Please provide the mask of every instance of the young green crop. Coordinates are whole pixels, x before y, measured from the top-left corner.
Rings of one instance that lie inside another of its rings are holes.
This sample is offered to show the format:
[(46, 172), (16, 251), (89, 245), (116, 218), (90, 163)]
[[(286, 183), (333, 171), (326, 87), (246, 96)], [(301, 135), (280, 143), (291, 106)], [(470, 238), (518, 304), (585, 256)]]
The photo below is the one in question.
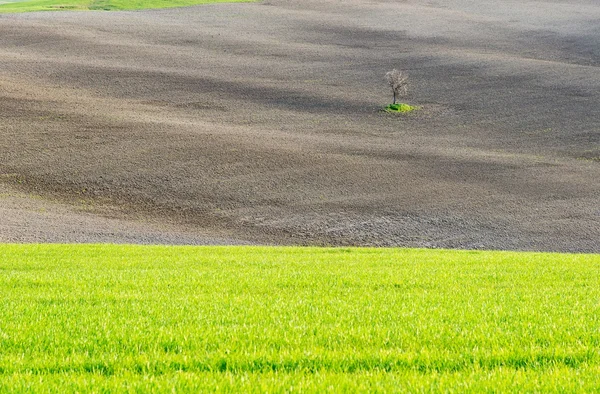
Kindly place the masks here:
[(147, 392), (196, 391), (307, 392), (340, 391), (449, 391), (462, 392), (501, 391), (600, 391), (600, 256), (529, 253), (350, 248), (344, 249), (246, 247), (193, 247), (90, 245), (0, 245), (0, 391), (68, 392), (137, 391)]
[(40, 11), (82, 10), (131, 10), (181, 7), (202, 4), (232, 2), (250, 2), (255, 0), (61, 0), (0, 0), (0, 13), (10, 13)]

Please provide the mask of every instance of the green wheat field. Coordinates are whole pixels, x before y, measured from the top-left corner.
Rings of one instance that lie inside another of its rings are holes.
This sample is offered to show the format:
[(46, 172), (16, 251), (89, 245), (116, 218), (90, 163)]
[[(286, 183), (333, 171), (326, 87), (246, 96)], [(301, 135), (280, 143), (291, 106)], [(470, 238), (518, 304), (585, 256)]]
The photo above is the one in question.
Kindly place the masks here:
[(160, 8), (170, 8), (212, 3), (235, 2), (247, 2), (255, 0), (61, 0), (0, 0), (0, 13), (12, 13), (37, 11), (90, 10), (104, 11), (123, 10), (153, 9)]
[(456, 392), (600, 392), (600, 255), (350, 248), (125, 246), (109, 245), (0, 245), (0, 392)]

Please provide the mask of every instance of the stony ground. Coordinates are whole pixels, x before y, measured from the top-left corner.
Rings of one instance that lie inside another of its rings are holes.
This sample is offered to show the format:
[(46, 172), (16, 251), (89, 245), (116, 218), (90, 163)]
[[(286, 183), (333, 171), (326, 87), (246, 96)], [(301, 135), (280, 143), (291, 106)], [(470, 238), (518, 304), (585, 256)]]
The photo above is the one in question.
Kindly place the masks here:
[[(236, 243), (372, 245), (600, 252), (600, 24), (600, 4), (593, 0), (498, 1), (268, 0), (250, 4), (224, 4), (139, 12), (52, 12), (0, 16), (0, 241), (26, 242)], [(421, 106), (421, 110), (407, 115), (385, 114), (378, 109), (392, 99), (382, 76), (393, 67), (409, 70), (412, 84), (407, 102)]]

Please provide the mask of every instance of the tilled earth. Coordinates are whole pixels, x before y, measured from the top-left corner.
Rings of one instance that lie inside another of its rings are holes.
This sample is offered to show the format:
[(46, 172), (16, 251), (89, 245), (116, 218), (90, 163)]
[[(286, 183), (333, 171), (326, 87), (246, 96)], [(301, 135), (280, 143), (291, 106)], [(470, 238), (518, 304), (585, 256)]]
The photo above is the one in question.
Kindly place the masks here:
[[(600, 252), (600, 4), (595, 0), (492, 1), (356, 0), (266, 0), (258, 3), (210, 5), (177, 9), (134, 12), (50, 12), (0, 16), (0, 241), (37, 242), (241, 243), (402, 246)], [(420, 110), (406, 115), (382, 113), (379, 109), (392, 99), (382, 75), (394, 67), (409, 71), (411, 90), (405, 101), (420, 106)]]

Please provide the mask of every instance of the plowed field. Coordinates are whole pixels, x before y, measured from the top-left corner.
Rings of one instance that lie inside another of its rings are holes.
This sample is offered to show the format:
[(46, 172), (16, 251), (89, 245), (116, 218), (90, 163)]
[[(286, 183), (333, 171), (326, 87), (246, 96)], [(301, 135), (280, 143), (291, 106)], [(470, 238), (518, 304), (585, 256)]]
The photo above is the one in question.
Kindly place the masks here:
[[(0, 15), (0, 186), (0, 240), (58, 242), (128, 242), (203, 243), (206, 237), (257, 243), (293, 244), (372, 245), (600, 252), (600, 5), (593, 1), (389, 1), (271, 0), (254, 3), (209, 5), (175, 9), (126, 12), (50, 12)], [(412, 85), (405, 101), (422, 108), (410, 114), (386, 114), (378, 110), (392, 99), (383, 77), (392, 67), (407, 70)], [(109, 230), (99, 236), (96, 226), (110, 219), (136, 227), (127, 238)], [(67, 210), (77, 225), (63, 224), (61, 210)]]

